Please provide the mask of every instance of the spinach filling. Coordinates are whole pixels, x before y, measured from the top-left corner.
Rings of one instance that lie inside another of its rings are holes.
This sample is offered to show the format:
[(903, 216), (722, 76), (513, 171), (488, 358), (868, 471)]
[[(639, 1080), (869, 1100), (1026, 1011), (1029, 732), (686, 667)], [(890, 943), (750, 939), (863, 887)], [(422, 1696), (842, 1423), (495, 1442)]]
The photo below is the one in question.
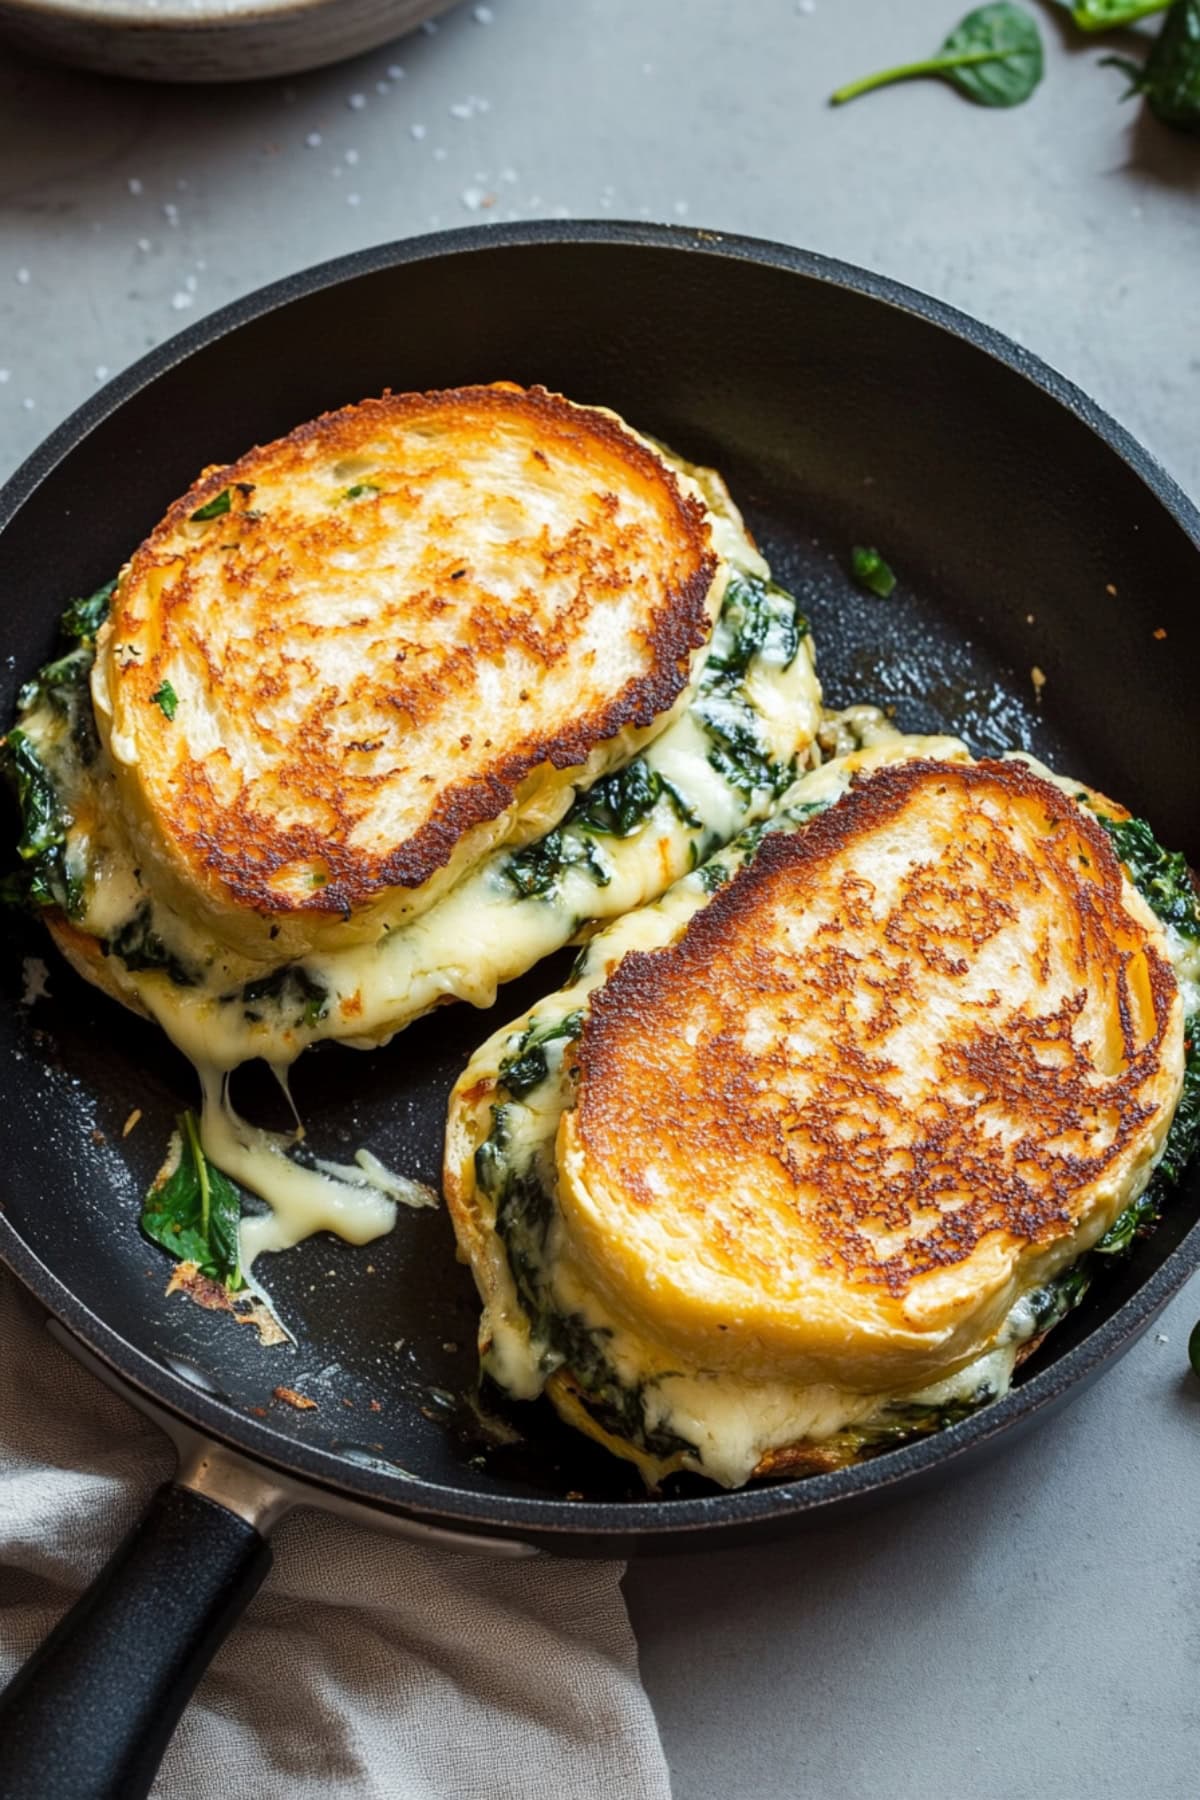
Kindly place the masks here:
[(154, 928), (154, 912), (150, 900), (146, 898), (116, 932), (100, 941), (104, 956), (116, 956), (130, 972), (161, 971), (177, 986), (188, 987), (199, 985), (200, 975), (173, 952)]
[(550, 1070), (544, 1048), (549, 1044), (577, 1037), (581, 1027), (584, 1013), (577, 1009), (559, 1021), (543, 1027), (533, 1022), (521, 1036), (514, 1052), (502, 1060), (499, 1066), (499, 1080), (513, 1098), (522, 1099), (547, 1079)]
[[(67, 852), (68, 829), (71, 821), (59, 784), (28, 732), (18, 723), (4, 739), (2, 761), (16, 798), (22, 827), (16, 845), (21, 867), (3, 883), (6, 898), (33, 910), (56, 905), (73, 918), (83, 910), (84, 886), (81, 874), (70, 867)], [(88, 597), (71, 601), (61, 618), (61, 635), (72, 644), (22, 685), (16, 698), (19, 720), (44, 704), (60, 719), (78, 756), (85, 765), (94, 759), (98, 746), (87, 681), (95, 653), (95, 637), (106, 616), (116, 581), (105, 584)]]
[(263, 977), (245, 983), (241, 988), (221, 996), (221, 1004), (241, 1004), (245, 1018), (252, 1023), (260, 1023), (270, 1010), (282, 1024), (311, 1029), (328, 1016), (331, 998), (329, 989), (301, 964), (288, 964)]
[[(665, 1460), (681, 1453), (697, 1454), (695, 1446), (665, 1429), (646, 1427), (645, 1384), (623, 1385), (605, 1354), (606, 1330), (591, 1328), (579, 1314), (564, 1317), (544, 1300), (541, 1278), (546, 1239), (553, 1216), (553, 1202), (536, 1166), (514, 1172), (506, 1158), (510, 1145), (507, 1105), (494, 1107), (492, 1133), (476, 1152), (476, 1178), (495, 1206), (497, 1227), (534, 1340), (542, 1345), (542, 1367), (548, 1371), (565, 1366), (583, 1390), (584, 1405), (602, 1428)], [(1115, 1258), (1153, 1228), (1191, 1160), (1200, 1152), (1200, 1017), (1185, 1022), (1186, 1061), (1182, 1090), (1159, 1163), (1143, 1194), (1128, 1205), (1092, 1250), (1025, 1297), (1032, 1316), (1030, 1337), (1041, 1339), (1071, 1313)], [(1160, 920), (1186, 938), (1200, 941), (1200, 904), (1184, 857), (1164, 850), (1141, 819), (1117, 822), (1100, 818), (1134, 883)], [(836, 1434), (827, 1447), (856, 1458), (872, 1456), (960, 1422), (999, 1396), (987, 1380), (971, 1395), (934, 1405), (899, 1400), (876, 1417)], [(529, 1026), (499, 1068), (501, 1083), (514, 1099), (522, 1099), (549, 1077), (543, 1045), (577, 1035), (583, 1015), (578, 1010), (550, 1027)], [(832, 804), (822, 800), (787, 809), (787, 815), (751, 826), (728, 845), (727, 854), (704, 865), (696, 878), (712, 894), (749, 860), (767, 831), (802, 822)]]
[[(777, 798), (795, 778), (795, 761), (776, 762), (763, 739), (758, 718), (745, 690), (746, 675), (757, 657), (784, 671), (791, 666), (809, 629), (792, 596), (772, 582), (746, 571), (732, 571), (690, 712), (709, 740), (708, 760), (745, 804), (762, 794)], [(637, 757), (626, 767), (600, 779), (577, 798), (559, 826), (541, 840), (513, 853), (504, 863), (503, 877), (521, 898), (553, 895), (569, 867), (584, 867), (598, 888), (609, 885), (613, 876), (595, 841), (601, 838), (629, 839), (643, 829), (661, 800), (667, 800), (679, 824), (689, 831), (703, 832), (704, 822), (681, 792), (644, 757)], [(693, 840), (693, 866), (701, 853)]]
[[(582, 1403), (601, 1428), (664, 1460), (682, 1453), (697, 1454), (693, 1444), (664, 1428), (648, 1426), (644, 1401), (648, 1383), (624, 1384), (605, 1353), (611, 1331), (590, 1326), (580, 1314), (563, 1315), (544, 1293), (542, 1271), (554, 1207), (536, 1162), (518, 1170), (508, 1160), (512, 1144), (510, 1103), (494, 1106), (491, 1135), (475, 1151), (475, 1174), (480, 1189), (493, 1201), (496, 1226), (534, 1343), (539, 1347), (541, 1371), (548, 1374), (565, 1367), (581, 1390)], [(580, 1016), (573, 1014), (512, 1059), (502, 1082), (513, 1093), (510, 1076), (515, 1069), (522, 1093), (529, 1093), (545, 1076), (531, 1081), (520, 1069), (531, 1055), (544, 1057), (541, 1045), (577, 1032)]]

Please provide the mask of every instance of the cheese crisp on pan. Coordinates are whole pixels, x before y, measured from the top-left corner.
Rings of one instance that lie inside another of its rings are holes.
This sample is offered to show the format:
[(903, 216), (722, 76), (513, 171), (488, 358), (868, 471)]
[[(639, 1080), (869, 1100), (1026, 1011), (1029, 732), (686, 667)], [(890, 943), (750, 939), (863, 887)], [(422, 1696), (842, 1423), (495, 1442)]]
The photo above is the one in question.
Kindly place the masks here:
[(484, 1300), (483, 1366), (518, 1398), (546, 1390), (564, 1417), (657, 1480), (685, 1468), (736, 1486), (752, 1476), (827, 1468), (1004, 1392), (1016, 1362), (1078, 1295), (1082, 1261), (1140, 1201), (1165, 1154), (1187, 1071), (1185, 1018), (1200, 1011), (1200, 935), (1155, 912), (1122, 862), (1126, 816), (1099, 797), (1016, 759), (974, 762), (954, 740), (885, 740), (800, 778), (771, 822), (593, 940), (571, 984), (486, 1043), (460, 1080), (451, 1104), (445, 1179), (456, 1230)]
[(645, 902), (769, 810), (811, 754), (821, 710), (808, 627), (790, 596), (774, 585), (718, 475), (686, 465), (605, 410), (501, 384), (370, 400), (323, 417), (202, 476), (134, 553), (113, 586), (72, 607), (63, 621), (77, 646), (26, 684), (8, 745), (25, 811), (30, 890), (61, 950), (84, 976), (159, 1024), (198, 1066), (204, 1083), (203, 1143), (211, 1159), (277, 1207), (274, 1222), (255, 1221), (243, 1248), (277, 1248), (323, 1225), (359, 1241), (387, 1228), (391, 1202), (313, 1167), (301, 1169), (231, 1112), (223, 1078), (254, 1056), (282, 1068), (319, 1038), (372, 1047), (446, 999), (491, 1005), (497, 987), (599, 920)]

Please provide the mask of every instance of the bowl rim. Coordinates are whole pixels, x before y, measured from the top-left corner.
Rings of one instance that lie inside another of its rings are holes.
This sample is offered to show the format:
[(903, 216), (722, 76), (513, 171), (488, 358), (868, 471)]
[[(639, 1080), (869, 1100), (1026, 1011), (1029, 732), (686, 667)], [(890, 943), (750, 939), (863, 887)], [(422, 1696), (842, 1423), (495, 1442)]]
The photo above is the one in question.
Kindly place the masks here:
[[(461, 1532), (512, 1539), (532, 1535), (569, 1553), (577, 1539), (600, 1545), (733, 1535), (818, 1515), (852, 1498), (886, 1497), (922, 1475), (979, 1451), (1014, 1425), (1043, 1415), (1131, 1344), (1200, 1265), (1200, 1219), (1126, 1300), (1081, 1341), (1027, 1381), (962, 1421), (859, 1464), (789, 1482), (685, 1498), (595, 1502), (467, 1492), (388, 1467), (365, 1469), (329, 1449), (300, 1442), (201, 1391), (130, 1343), (78, 1299), (30, 1248), (0, 1208), (0, 1257), (48, 1310), (92, 1349), (116, 1376), (192, 1428), (308, 1486), (317, 1505), (322, 1494), (352, 1497), (383, 1513)], [(74, 447), (136, 395), (195, 353), (254, 320), (332, 286), (391, 268), (495, 249), (595, 245), (699, 255), (763, 265), (852, 293), (913, 315), (1007, 366), (1081, 421), (1142, 481), (1200, 554), (1200, 511), (1144, 447), (1073, 383), (993, 327), (896, 280), (802, 248), (704, 228), (610, 220), (569, 220), (475, 226), (378, 244), (299, 270), (236, 299), (150, 350), (83, 403), (38, 446), (0, 489), (0, 533)]]

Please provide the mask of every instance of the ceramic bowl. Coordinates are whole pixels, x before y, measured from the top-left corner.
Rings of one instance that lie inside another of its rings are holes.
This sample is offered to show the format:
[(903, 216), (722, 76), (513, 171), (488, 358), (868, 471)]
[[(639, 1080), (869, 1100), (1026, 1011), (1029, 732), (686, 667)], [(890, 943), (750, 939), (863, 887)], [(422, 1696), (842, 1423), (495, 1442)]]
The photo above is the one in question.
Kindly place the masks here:
[(447, 8), (454, 0), (0, 0), (0, 36), (33, 54), (94, 71), (145, 80), (177, 82), (243, 81), (291, 74), (355, 56), (401, 35)]

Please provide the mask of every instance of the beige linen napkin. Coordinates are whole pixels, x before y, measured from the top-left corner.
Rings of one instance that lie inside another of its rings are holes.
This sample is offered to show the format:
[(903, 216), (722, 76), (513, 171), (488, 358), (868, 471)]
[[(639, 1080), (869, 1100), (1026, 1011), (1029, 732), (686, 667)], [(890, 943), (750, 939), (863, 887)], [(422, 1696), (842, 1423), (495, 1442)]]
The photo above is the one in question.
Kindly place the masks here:
[[(275, 1569), (198, 1690), (167, 1753), (154, 1794), (169, 1800), (516, 1800), (670, 1800), (667, 1772), (652, 1713), (638, 1676), (636, 1650), (619, 1586), (623, 1564), (542, 1559), (509, 1563), (419, 1547), (306, 1510), (288, 1518), (274, 1537)], [(0, 1681), (6, 1680), (103, 1562), (172, 1465), (167, 1442), (154, 1427), (80, 1368), (47, 1336), (36, 1308), (7, 1274), (0, 1270)]]

